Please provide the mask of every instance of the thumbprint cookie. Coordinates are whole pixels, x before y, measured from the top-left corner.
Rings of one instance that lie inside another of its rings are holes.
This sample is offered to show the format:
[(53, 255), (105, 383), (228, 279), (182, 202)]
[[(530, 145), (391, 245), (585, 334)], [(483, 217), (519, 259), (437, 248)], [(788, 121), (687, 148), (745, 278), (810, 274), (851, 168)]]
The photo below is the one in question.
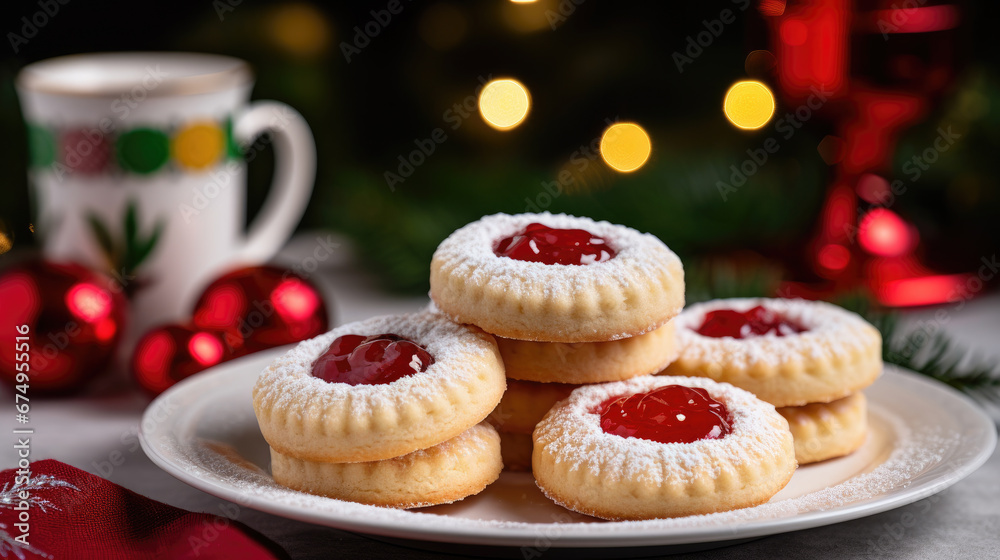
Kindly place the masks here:
[(684, 303), (683, 269), (679, 258), (656, 237), (619, 225), (560, 214), (488, 215), (455, 231), (437, 247), (431, 263), (430, 296), (440, 310), (459, 323), (474, 324), (489, 333), (509, 339), (546, 342), (603, 342), (638, 336), (657, 329), (679, 313)]
[(532, 469), (539, 488), (553, 501), (574, 511), (610, 520), (635, 520), (704, 514), (747, 507), (765, 502), (786, 485), (796, 468), (792, 435), (785, 420), (771, 405), (736, 387), (702, 378), (647, 376), (620, 382), (580, 387), (552, 408), (533, 433)]
[(675, 319), (679, 357), (663, 371), (666, 375), (701, 376), (728, 383), (749, 391), (778, 407), (796, 406), (833, 401), (847, 396), (871, 384), (882, 372), (882, 340), (878, 330), (859, 316), (829, 303), (796, 299), (752, 298), (715, 300), (690, 306)]
[(272, 363), (259, 377), (253, 391), (254, 410), (263, 436), (273, 450), (282, 455), (312, 461), (341, 463), (377, 461), (397, 457), (438, 445), (461, 434), (486, 418), (499, 402), (507, 386), (504, 368), (494, 338), (474, 327), (456, 324), (439, 314), (426, 311), (414, 314), (383, 316), (349, 324), (302, 343)]

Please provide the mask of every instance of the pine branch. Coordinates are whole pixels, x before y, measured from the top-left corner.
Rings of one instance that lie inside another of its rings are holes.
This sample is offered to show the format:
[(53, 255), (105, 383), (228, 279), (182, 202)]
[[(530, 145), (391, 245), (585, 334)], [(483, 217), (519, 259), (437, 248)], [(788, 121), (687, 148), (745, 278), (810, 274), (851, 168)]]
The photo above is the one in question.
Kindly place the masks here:
[(994, 367), (974, 358), (966, 360), (968, 352), (958, 347), (950, 337), (942, 332), (927, 333), (918, 329), (901, 336), (895, 334), (895, 318), (882, 320), (892, 325), (888, 332), (883, 331), (883, 357), (885, 361), (930, 377), (978, 398), (1000, 405), (1000, 376)]
[(1000, 374), (994, 367), (973, 358), (965, 359), (969, 352), (955, 344), (949, 335), (939, 330), (931, 332), (921, 329), (916, 329), (903, 333), (899, 323), (899, 313), (885, 311), (874, 306), (870, 297), (865, 294), (851, 294), (838, 300), (838, 304), (863, 316), (882, 333), (884, 361), (935, 379), (976, 398), (1000, 405)]

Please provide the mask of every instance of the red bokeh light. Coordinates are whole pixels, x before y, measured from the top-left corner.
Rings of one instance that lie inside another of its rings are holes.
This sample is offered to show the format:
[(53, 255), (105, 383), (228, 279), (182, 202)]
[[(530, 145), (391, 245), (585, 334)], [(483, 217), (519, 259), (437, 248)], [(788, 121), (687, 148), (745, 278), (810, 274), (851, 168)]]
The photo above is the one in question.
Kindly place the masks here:
[(200, 332), (195, 334), (190, 338), (187, 346), (188, 351), (195, 360), (202, 365), (207, 366), (215, 365), (221, 361), (224, 352), (222, 343), (217, 337), (205, 332)]
[(290, 279), (282, 282), (271, 293), (271, 301), (278, 313), (286, 320), (299, 321), (305, 320), (314, 315), (321, 302), (316, 292), (311, 286), (307, 285), (296, 279)]
[(963, 283), (968, 279), (969, 275), (963, 274), (952, 274), (950, 275), (935, 275), (901, 279), (887, 282), (880, 286), (876, 286), (875, 292), (878, 299), (883, 305), (899, 307), (937, 304), (947, 302), (955, 296)]
[(782, 89), (793, 101), (802, 101), (820, 89), (826, 96), (840, 96), (845, 88), (848, 62), (848, 31), (850, 8), (848, 0), (818, 0), (813, 2), (785, 6), (780, 16), (772, 16), (770, 20), (773, 31), (780, 40), (774, 46)]
[(851, 255), (848, 249), (842, 245), (830, 243), (822, 247), (817, 254), (817, 263), (824, 269), (831, 271), (838, 271), (842, 270), (850, 263)]
[[(10, 267), (0, 275), (0, 331), (14, 333), (17, 326), (28, 325), (32, 351), (31, 364), (31, 388), (40, 392), (69, 392), (79, 388), (91, 378), (105, 371), (111, 363), (123, 332), (126, 319), (127, 301), (119, 291), (113, 291), (107, 278), (80, 265), (31, 259)], [(17, 374), (14, 352), (0, 352), (0, 379), (15, 383)]]
[(66, 294), (65, 303), (70, 312), (81, 320), (90, 323), (95, 323), (104, 318), (111, 312), (111, 297), (107, 291), (92, 284), (86, 283), (80, 283), (71, 287)]
[(227, 353), (237, 352), (243, 354), (296, 342), (318, 335), (327, 330), (329, 318), (320, 292), (304, 278), (288, 270), (272, 266), (258, 266), (238, 269), (220, 277), (210, 284), (196, 303), (193, 315), (193, 324), (202, 329), (223, 331)]
[(97, 339), (103, 342), (106, 342), (112, 339), (118, 331), (117, 325), (114, 320), (106, 317), (96, 322), (94, 326), (94, 332)]
[(169, 376), (169, 369), (170, 363), (176, 351), (176, 343), (167, 331), (156, 331), (143, 338), (137, 346), (133, 358), (133, 371), (142, 386), (151, 392), (157, 394), (169, 388), (174, 382)]
[(904, 255), (913, 249), (916, 235), (904, 221), (896, 214), (890, 210), (878, 208), (869, 212), (862, 220), (859, 228), (858, 237), (859, 243), (865, 250), (874, 255), (889, 257)]
[(226, 329), (234, 325), (238, 325), (240, 319), (247, 309), (246, 294), (233, 284), (223, 284), (210, 287), (202, 297), (203, 303), (198, 306), (194, 316), (194, 320), (196, 324), (205, 328)]
[(156, 395), (182, 380), (235, 356), (226, 350), (222, 340), (222, 333), (209, 331), (189, 325), (174, 324), (162, 326), (147, 332), (137, 344), (132, 359), (132, 373), (138, 384), (151, 394)]

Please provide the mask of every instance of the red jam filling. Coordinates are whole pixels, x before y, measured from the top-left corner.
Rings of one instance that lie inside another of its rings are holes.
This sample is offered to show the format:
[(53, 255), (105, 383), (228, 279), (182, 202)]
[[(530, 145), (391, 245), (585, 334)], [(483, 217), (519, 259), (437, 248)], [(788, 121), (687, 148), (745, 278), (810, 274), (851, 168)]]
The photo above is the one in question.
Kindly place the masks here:
[(518, 260), (549, 264), (584, 265), (606, 261), (614, 257), (616, 253), (603, 238), (596, 236), (585, 230), (579, 229), (554, 229), (538, 223), (531, 223), (523, 230), (498, 242), (493, 251), (498, 256), (504, 256)]
[(612, 398), (601, 404), (598, 410), (602, 430), (606, 433), (623, 437), (633, 437), (663, 443), (690, 443), (704, 439), (719, 439), (731, 433), (731, 420), (726, 406), (710, 397), (705, 389), (673, 385), (669, 385), (644, 393)]
[(744, 338), (769, 334), (784, 336), (803, 332), (809, 329), (795, 322), (761, 306), (757, 306), (744, 312), (726, 309), (717, 310), (706, 313), (703, 324), (695, 331), (704, 336), (719, 338), (723, 337)]
[(313, 363), (312, 375), (331, 383), (345, 383), (353, 386), (361, 384), (369, 385), (388, 384), (404, 377), (424, 371), (434, 362), (434, 358), (422, 347), (407, 338), (392, 334), (383, 334), (374, 336), (344, 335), (334, 340), (327, 351)]

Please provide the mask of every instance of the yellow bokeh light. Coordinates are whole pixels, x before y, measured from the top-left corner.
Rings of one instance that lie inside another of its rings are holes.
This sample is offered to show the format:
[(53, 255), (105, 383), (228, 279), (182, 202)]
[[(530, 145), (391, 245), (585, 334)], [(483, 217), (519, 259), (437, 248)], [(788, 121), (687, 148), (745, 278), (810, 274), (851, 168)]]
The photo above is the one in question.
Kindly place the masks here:
[(519, 33), (531, 33), (549, 30), (553, 30), (553, 25), (550, 21), (551, 18), (563, 18), (564, 16), (560, 14), (558, 0), (533, 0), (529, 2), (510, 1), (499, 4), (500, 16), (501, 20), (512, 30)]
[(625, 173), (635, 171), (645, 164), (651, 154), (651, 144), (650, 137), (643, 128), (634, 123), (616, 123), (607, 128), (600, 141), (600, 154), (607, 165), (617, 171)]
[(775, 100), (773, 94), (763, 83), (756, 81), (741, 81), (733, 85), (726, 93), (723, 108), (726, 118), (738, 128), (750, 130), (759, 129), (769, 122), (775, 111)]
[(11, 240), (4, 232), (0, 231), (0, 254), (3, 254), (9, 251), (13, 247), (13, 243)]
[(489, 125), (498, 130), (508, 130), (520, 124), (525, 118), (530, 107), (530, 96), (525, 86), (514, 79), (505, 78), (492, 80), (484, 86), (479, 98), (479, 110), (482, 117)]
[(269, 34), (278, 47), (295, 56), (317, 56), (324, 53), (332, 41), (332, 32), (331, 27), (324, 14), (316, 7), (307, 3), (292, 3), (279, 6), (270, 13), (266, 23)]

